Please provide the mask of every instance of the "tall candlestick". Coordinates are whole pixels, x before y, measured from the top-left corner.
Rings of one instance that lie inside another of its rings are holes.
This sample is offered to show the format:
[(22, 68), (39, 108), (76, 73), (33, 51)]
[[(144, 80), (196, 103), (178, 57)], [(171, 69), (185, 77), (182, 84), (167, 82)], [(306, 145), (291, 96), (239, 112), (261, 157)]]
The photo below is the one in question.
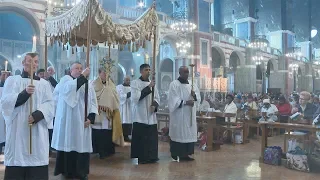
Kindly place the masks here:
[(5, 72), (7, 72), (8, 68), (7, 69), (8, 63), (7, 59), (5, 62)]
[(131, 70), (131, 74), (133, 77), (134, 73), (133, 69), (131, 69)]
[(33, 36), (33, 41), (32, 52), (36, 52), (36, 40), (37, 40), (36, 36)]

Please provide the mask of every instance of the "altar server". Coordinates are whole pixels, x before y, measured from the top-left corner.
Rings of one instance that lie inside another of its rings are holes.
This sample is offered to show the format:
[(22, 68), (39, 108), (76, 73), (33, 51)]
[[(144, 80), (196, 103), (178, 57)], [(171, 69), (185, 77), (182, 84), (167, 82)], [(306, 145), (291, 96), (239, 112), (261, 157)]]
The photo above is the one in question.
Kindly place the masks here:
[[(1, 100), (2, 112), (6, 125), (6, 130), (5, 165), (6, 166), (4, 180), (22, 180), (37, 179), (48, 180), (49, 149), (48, 126), (51, 122), (53, 117), (53, 104), (52, 93), (50, 90), (50, 84), (45, 80), (33, 75), (34, 80), (31, 86), (30, 73), (36, 71), (38, 66), (38, 54), (34, 53), (26, 53), (23, 57), (22, 66), (23, 64), (23, 71), (21, 75), (10, 76), (6, 81), (4, 86)], [(32, 143), (29, 143), (29, 124), (31, 124), (32, 132)], [(33, 100), (32, 109), (34, 111), (30, 115), (30, 96)], [(29, 145), (31, 145), (31, 153), (29, 150)], [(33, 68), (31, 66), (33, 60)]]
[[(6, 134), (5, 131), (5, 123), (2, 113), (0, 113), (0, 154), (2, 154), (4, 145), (5, 145), (5, 137), (6, 139), (5, 134)], [(5, 81), (10, 74), (10, 72), (2, 71), (1, 74), (0, 92), (0, 99), (2, 95), (2, 92), (4, 84)], [(1, 109), (1, 103), (0, 105), (0, 111)]]
[(196, 105), (200, 103), (200, 93), (196, 85), (194, 85), (194, 91), (192, 91), (192, 87), (188, 80), (189, 74), (189, 70), (187, 66), (181, 66), (179, 69), (179, 73), (180, 75), (178, 79), (171, 82), (169, 88), (168, 103), (170, 114), (170, 118), (169, 135), (171, 140), (170, 143), (170, 150), (173, 161), (188, 161), (195, 160), (189, 156), (194, 154), (194, 144), (197, 140), (197, 133), (196, 110)]
[(116, 88), (110, 77), (106, 73), (105, 68), (99, 68), (99, 77), (93, 81), (93, 86), (95, 90), (97, 97), (99, 110), (99, 114), (96, 118), (95, 124), (91, 127), (93, 128), (92, 133), (92, 144), (94, 153), (99, 153), (100, 159), (103, 159), (108, 156), (115, 154), (115, 144), (122, 146), (124, 145), (123, 134), (121, 125), (121, 121), (119, 109), (119, 98), (117, 93)]
[(54, 91), (55, 96), (58, 96), (57, 107), (56, 111), (54, 128), (52, 142), (52, 148), (57, 150), (56, 166), (55, 167), (54, 175), (62, 174), (65, 178), (78, 179), (84, 180), (88, 178), (89, 170), (90, 153), (92, 152), (91, 129), (90, 123), (94, 123), (95, 117), (98, 113), (96, 97), (94, 89), (90, 86), (88, 88), (88, 116), (84, 118), (85, 100), (85, 85), (88, 81), (87, 78), (90, 72), (90, 68), (87, 68), (83, 71), (81, 63), (76, 62), (71, 65), (71, 74), (63, 77), (57, 86)]
[[(140, 69), (141, 77), (131, 82), (131, 94), (132, 112), (133, 128), (132, 133), (131, 154), (131, 158), (138, 158), (138, 163), (141, 164), (154, 163), (158, 161), (158, 136), (157, 125), (156, 112), (158, 107), (160, 103), (160, 98), (157, 90), (154, 81), (149, 82), (150, 70), (150, 66), (147, 64), (141, 64)], [(152, 90), (154, 87), (154, 101), (152, 101)]]
[[(51, 66), (47, 68), (47, 72), (44, 73), (44, 79), (45, 79), (50, 83), (52, 92), (53, 92), (55, 87), (56, 87), (57, 83), (57, 82), (53, 77), (53, 76), (55, 73), (55, 71), (53, 67)], [(51, 146), (53, 130), (54, 118), (53, 120), (49, 126), (48, 125), (49, 137), (49, 144), (51, 149)], [(58, 101), (55, 101), (55, 106), (54, 106), (56, 109), (56, 102)], [(51, 150), (50, 148), (50, 155), (52, 151)], [(54, 111), (55, 113), (55, 108)]]
[(45, 79), (47, 79), (50, 83), (53, 89), (55, 88), (58, 83), (57, 82), (54, 78), (55, 71), (54, 67), (51, 66), (47, 68), (47, 72), (45, 74)]
[(120, 112), (121, 116), (122, 124), (124, 139), (125, 141), (130, 142), (129, 136), (131, 135), (132, 127), (131, 108), (131, 99), (130, 101), (131, 94), (130, 81), (130, 77), (128, 76), (127, 75), (124, 79), (123, 84), (118, 85), (117, 87), (117, 91), (119, 95), (120, 99)]

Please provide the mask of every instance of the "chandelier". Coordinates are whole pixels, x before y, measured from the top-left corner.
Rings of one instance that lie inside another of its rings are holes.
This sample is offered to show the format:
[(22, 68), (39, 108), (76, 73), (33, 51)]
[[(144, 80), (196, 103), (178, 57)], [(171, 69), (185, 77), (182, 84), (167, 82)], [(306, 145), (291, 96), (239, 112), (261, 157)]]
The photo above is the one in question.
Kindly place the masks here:
[(313, 61), (314, 64), (319, 65), (320, 65), (320, 61)]
[(287, 50), (286, 57), (295, 58), (297, 58), (302, 57), (301, 48), (302, 47), (293, 47), (291, 48), (290, 48)]
[(61, 14), (67, 11), (77, 4), (80, 1), (76, 0), (71, 0), (71, 2), (69, 3), (64, 3), (64, 1), (62, 0), (47, 0), (48, 6), (49, 4), (52, 8), (52, 12), (50, 13), (54, 16), (60, 15)]
[(176, 44), (176, 45), (179, 50), (179, 52), (185, 54), (187, 52), (187, 48), (188, 50), (191, 46), (191, 43), (186, 41), (181, 41), (177, 43)]
[(269, 41), (267, 40), (265, 35), (257, 35), (255, 36), (254, 36), (248, 46), (251, 48), (257, 49), (261, 49), (267, 47), (269, 43)]
[(256, 66), (257, 65), (261, 65), (261, 63), (264, 59), (263, 56), (255, 55), (256, 56), (252, 56), (252, 60), (255, 61)]
[(292, 68), (292, 71), (297, 71), (299, 67), (299, 65), (297, 64), (291, 64), (288, 66)]
[(171, 29), (178, 32), (185, 33), (191, 32), (195, 30), (196, 29), (196, 25), (194, 23), (190, 22), (189, 21), (185, 19), (185, 20), (180, 21), (176, 22), (171, 25)]

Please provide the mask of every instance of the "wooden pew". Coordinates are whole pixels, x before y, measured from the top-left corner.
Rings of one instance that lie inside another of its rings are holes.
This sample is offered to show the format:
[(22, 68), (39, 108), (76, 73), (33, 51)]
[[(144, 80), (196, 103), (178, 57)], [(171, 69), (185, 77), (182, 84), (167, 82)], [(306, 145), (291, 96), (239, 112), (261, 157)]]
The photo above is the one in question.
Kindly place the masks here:
[(268, 145), (268, 139), (267, 128), (269, 127), (278, 128), (282, 128), (288, 130), (286, 131), (303, 130), (308, 131), (311, 133), (315, 133), (316, 131), (320, 131), (320, 127), (318, 127), (314, 125), (309, 125), (297, 124), (287, 123), (269, 122), (260, 122), (259, 124), (262, 130), (261, 145), (261, 151), (260, 160), (262, 163), (264, 156), (264, 151), (265, 149)]

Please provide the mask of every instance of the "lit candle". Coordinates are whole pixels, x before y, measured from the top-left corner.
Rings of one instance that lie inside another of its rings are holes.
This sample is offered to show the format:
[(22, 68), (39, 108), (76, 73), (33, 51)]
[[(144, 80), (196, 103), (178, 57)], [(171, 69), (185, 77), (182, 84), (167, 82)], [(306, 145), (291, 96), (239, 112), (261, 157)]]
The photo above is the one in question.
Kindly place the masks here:
[(132, 68), (131, 71), (131, 75), (134, 75), (134, 72)]
[(37, 40), (35, 35), (34, 37), (33, 35), (33, 41), (32, 52), (36, 52), (36, 40)]
[(7, 71), (8, 67), (7, 69), (8, 63), (7, 59), (5, 62), (5, 69), (6, 73)]

